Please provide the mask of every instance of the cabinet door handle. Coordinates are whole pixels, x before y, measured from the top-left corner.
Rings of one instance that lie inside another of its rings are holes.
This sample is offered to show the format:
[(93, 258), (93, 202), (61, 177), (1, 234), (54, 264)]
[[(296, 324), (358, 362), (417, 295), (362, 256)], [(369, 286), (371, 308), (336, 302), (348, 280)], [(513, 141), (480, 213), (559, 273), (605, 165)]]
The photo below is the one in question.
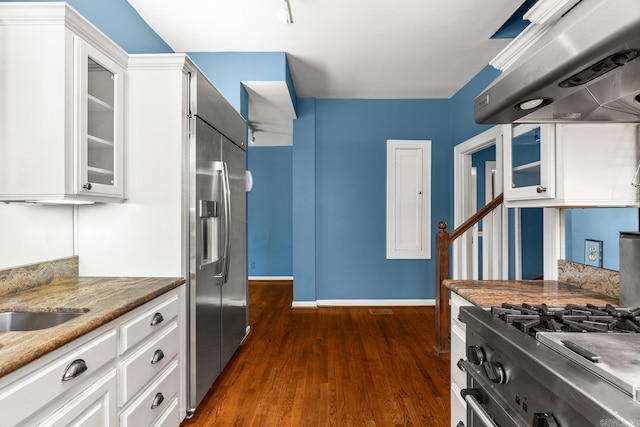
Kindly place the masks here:
[(64, 372), (62, 377), (62, 381), (68, 381), (73, 379), (77, 377), (83, 373), (88, 369), (86, 362), (82, 359), (76, 359), (68, 365)]
[(161, 361), (165, 356), (161, 349), (157, 349), (154, 354), (151, 360), (151, 364), (155, 364)]
[(92, 189), (92, 185), (91, 183), (87, 183), (83, 185), (83, 189), (90, 190)]
[(154, 326), (162, 322), (164, 319), (161, 313), (158, 312), (153, 315), (153, 316), (150, 323), (151, 326)]
[(151, 405), (151, 409), (154, 409), (161, 405), (164, 400), (164, 395), (163, 397), (162, 393), (157, 393), (154, 398)]
[(536, 189), (537, 193), (543, 193), (547, 191), (546, 187), (545, 187), (541, 185), (539, 186), (537, 186)]

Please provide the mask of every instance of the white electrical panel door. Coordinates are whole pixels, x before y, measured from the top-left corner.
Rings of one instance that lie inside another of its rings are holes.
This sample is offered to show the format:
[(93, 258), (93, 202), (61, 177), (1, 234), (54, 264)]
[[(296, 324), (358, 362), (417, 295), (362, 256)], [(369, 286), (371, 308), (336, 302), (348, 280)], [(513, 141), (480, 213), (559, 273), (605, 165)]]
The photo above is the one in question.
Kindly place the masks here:
[(387, 140), (387, 259), (429, 259), (431, 254), (430, 245), (430, 172), (431, 140)]

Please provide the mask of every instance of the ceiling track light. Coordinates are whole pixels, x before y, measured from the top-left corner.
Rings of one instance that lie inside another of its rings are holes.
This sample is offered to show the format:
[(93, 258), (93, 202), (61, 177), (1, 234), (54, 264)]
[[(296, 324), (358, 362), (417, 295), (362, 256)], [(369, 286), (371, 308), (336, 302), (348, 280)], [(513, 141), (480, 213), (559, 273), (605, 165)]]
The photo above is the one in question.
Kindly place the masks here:
[(278, 15), (280, 20), (288, 24), (292, 24), (293, 22), (290, 3), (289, 0), (282, 0), (281, 8)]

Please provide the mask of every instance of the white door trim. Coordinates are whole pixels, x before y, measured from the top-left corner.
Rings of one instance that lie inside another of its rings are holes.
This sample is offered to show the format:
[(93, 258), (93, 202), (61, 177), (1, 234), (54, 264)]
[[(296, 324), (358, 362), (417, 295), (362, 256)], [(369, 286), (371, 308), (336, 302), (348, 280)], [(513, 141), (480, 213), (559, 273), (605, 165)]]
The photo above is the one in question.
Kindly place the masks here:
[[(494, 260), (493, 247), (494, 243), (490, 236), (494, 236), (494, 227), (499, 226), (495, 221), (496, 212), (488, 213), (483, 222), (483, 230), (482, 249), (483, 259), (482, 277), (479, 279), (488, 280), (497, 275), (494, 272)], [(485, 161), (485, 201), (491, 200), (497, 195), (495, 186), (496, 184), (495, 173), (492, 173), (493, 170), (497, 171), (497, 161)]]
[[(494, 145), (496, 146), (496, 194), (503, 192), (502, 150), (502, 126), (498, 125), (454, 147), (454, 227), (449, 227), (448, 232), (452, 231), (473, 213), (472, 198), (471, 193), (477, 191), (473, 187), (470, 174), (472, 159), (472, 154)], [(503, 244), (502, 236), (508, 236), (506, 209), (503, 204), (495, 210), (493, 233), (494, 240), (497, 244), (493, 246), (492, 254), (496, 275), (493, 279), (508, 278), (508, 245)], [(452, 279), (472, 278), (471, 240), (466, 233), (453, 243)]]

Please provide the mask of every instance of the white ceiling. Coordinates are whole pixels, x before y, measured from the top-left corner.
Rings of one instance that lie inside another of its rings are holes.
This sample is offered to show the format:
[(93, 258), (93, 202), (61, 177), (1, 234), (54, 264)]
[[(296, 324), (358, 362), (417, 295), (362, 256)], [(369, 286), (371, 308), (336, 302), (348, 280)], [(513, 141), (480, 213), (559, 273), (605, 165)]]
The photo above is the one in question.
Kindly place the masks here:
[(366, 0), (290, 0), (293, 21), (290, 25), (283, 22), (278, 17), (283, 0), (127, 0), (141, 16), (175, 52), (275, 51), (287, 53), (297, 97), (383, 99), (424, 98), (450, 98), (485, 66), (510, 40), (490, 40), (491, 35), (511, 16), (524, 0), (402, 0), (398, 1)]

